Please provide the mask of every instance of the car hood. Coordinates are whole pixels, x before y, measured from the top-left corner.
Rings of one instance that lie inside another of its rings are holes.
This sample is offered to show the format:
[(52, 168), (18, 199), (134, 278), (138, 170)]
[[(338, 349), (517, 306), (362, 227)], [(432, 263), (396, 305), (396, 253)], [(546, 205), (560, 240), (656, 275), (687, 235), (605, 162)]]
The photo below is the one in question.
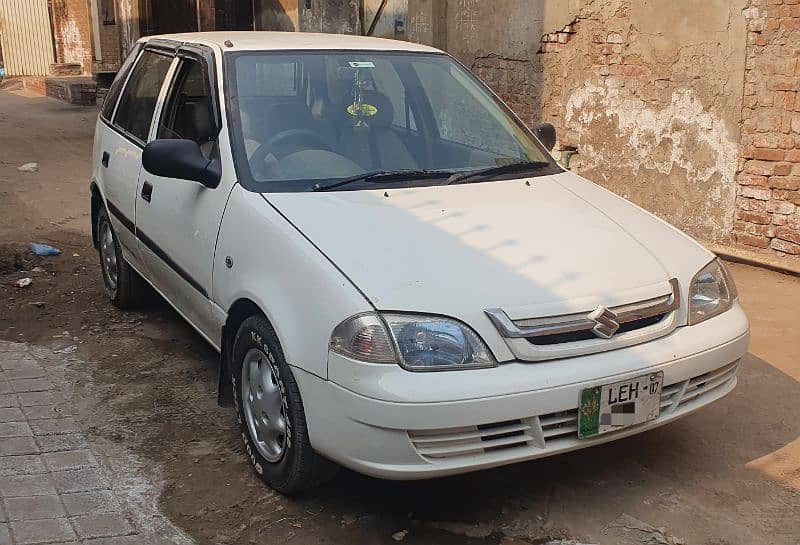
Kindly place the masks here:
[[(697, 246), (686, 237), (658, 237), (654, 233), (677, 232), (624, 200), (623, 212), (633, 213), (633, 218), (621, 218), (648, 233), (644, 241), (637, 239), (618, 217), (627, 215), (615, 209), (613, 218), (580, 194), (581, 184), (594, 185), (570, 173), (519, 180), (404, 189), (268, 194), (264, 197), (341, 270), (377, 309), (449, 315), (466, 320), (487, 308), (503, 308), (512, 319), (576, 312), (601, 304), (612, 305), (653, 296), (651, 288), (662, 290), (674, 272), (669, 271), (647, 246), (651, 244)], [(619, 207), (621, 199), (614, 197), (609, 207)], [(682, 250), (673, 248), (669, 253), (680, 255)]]

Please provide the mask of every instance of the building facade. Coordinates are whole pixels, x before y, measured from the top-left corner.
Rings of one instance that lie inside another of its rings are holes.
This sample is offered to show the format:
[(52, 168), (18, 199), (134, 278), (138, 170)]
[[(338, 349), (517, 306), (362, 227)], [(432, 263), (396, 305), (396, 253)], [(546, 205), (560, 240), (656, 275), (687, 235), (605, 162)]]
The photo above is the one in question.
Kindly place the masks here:
[(38, 71), (50, 47), (54, 70), (99, 77), (113, 74), (134, 42), (142, 35), (181, 31), (254, 29), (369, 34), (430, 44), (450, 52), (491, 86), (528, 125), (548, 121), (558, 128), (557, 154), (577, 172), (623, 196), (703, 240), (726, 244), (737, 244), (775, 256), (800, 256), (800, 0), (679, 0), (645, 3), (628, 0), (0, 0), (0, 38), (9, 74), (9, 47), (19, 47), (9, 37), (9, 10), (38, 3), (47, 6), (51, 28), (36, 34)]

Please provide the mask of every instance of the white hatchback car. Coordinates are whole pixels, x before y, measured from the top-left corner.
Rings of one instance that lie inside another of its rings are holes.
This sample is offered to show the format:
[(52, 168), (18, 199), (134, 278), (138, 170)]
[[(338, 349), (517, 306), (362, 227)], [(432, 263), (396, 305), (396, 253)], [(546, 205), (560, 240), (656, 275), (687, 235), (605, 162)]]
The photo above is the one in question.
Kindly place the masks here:
[(551, 125), (529, 131), (495, 95), (454, 59), (436, 49), (411, 43), (347, 36), (245, 32), (161, 36), (140, 40), (110, 89), (96, 127), (92, 189), (93, 238), (101, 257), (103, 280), (113, 302), (122, 308), (137, 303), (143, 278), (220, 352), (220, 396), (232, 395), (246, 448), (257, 472), (276, 490), (290, 492), (309, 487), (330, 474), (336, 463), (370, 475), (398, 480), (436, 477), (543, 457), (639, 433), (679, 418), (724, 396), (734, 388), (739, 361), (748, 347), (748, 325), (729, 274), (715, 256), (674, 228), (614, 194), (563, 169), (548, 154), (556, 135)]

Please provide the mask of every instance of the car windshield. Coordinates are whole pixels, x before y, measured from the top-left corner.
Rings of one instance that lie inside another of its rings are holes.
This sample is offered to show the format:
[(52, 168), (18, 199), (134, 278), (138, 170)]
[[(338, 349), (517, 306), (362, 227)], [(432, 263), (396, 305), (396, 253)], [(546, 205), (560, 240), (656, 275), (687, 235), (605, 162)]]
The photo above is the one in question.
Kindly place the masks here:
[[(448, 176), (518, 164), (523, 168), (498, 169), (497, 175), (479, 177), (481, 181), (550, 173), (560, 170), (532, 135), (470, 72), (446, 55), (402, 52), (287, 51), (226, 53), (226, 88), (232, 139), (238, 174), (245, 186), (256, 191), (309, 191), (328, 186), (343, 190), (447, 183)], [(392, 176), (367, 176), (372, 173), (399, 173)], [(531, 164), (530, 173), (525, 172), (525, 164)]]

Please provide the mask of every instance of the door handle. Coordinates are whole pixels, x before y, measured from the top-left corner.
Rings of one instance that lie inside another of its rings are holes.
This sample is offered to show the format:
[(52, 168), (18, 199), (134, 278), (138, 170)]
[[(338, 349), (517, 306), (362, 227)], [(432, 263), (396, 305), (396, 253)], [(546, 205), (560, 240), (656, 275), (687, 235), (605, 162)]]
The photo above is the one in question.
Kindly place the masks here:
[(153, 186), (149, 181), (144, 181), (141, 191), (141, 196), (145, 201), (150, 202), (152, 197)]
[(108, 168), (109, 161), (110, 157), (109, 153), (105, 150), (102, 155), (102, 161), (101, 159), (102, 165), (103, 167)]

